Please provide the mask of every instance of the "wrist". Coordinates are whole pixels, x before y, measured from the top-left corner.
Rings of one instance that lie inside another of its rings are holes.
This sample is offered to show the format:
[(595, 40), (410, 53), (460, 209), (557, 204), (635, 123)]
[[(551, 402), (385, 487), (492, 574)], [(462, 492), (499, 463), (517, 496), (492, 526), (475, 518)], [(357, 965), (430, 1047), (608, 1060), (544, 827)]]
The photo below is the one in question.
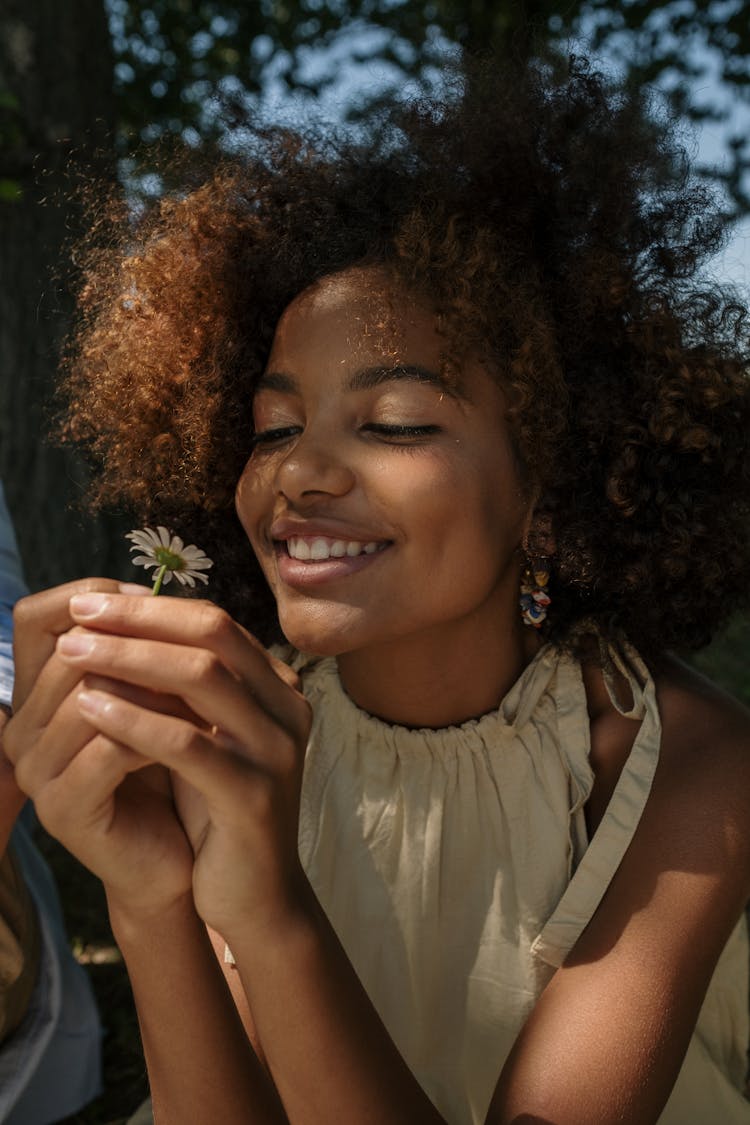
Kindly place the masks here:
[(118, 945), (124, 947), (142, 940), (143, 935), (172, 934), (177, 930), (196, 927), (203, 928), (203, 924), (197, 915), (191, 893), (187, 892), (173, 899), (156, 902), (135, 902), (130, 898), (122, 898), (117, 891), (105, 885), (105, 890), (111, 928)]
[(270, 970), (272, 960), (284, 963), (293, 950), (311, 949), (319, 944), (330, 926), (310, 884), (303, 874), (303, 881), (294, 895), (247, 914), (222, 926), (213, 926), (224, 938), (235, 959), (248, 965), (252, 962), (256, 972), (262, 960)]

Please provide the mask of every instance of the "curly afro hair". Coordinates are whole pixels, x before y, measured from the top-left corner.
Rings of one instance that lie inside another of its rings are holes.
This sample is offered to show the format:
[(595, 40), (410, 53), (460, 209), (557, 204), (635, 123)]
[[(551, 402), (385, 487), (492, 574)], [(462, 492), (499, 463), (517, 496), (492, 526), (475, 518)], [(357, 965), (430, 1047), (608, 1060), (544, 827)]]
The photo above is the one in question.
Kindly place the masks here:
[(84, 257), (79, 320), (66, 356), (64, 438), (85, 445), (98, 467), (93, 502), (125, 504), (145, 519), (176, 522), (218, 560), (211, 594), (266, 641), (274, 637), (274, 605), (233, 511), (234, 487), (251, 451), (253, 387), (265, 363), (280, 314), (294, 296), (323, 276), (354, 265), (381, 264), (434, 303), (451, 361), (478, 350), (512, 394), (512, 428), (522, 469), (554, 548), (551, 584), (554, 603), (544, 630), (551, 642), (573, 646), (592, 624), (606, 637), (627, 638), (646, 654), (700, 647), (746, 597), (750, 584), (747, 313), (731, 291), (708, 279), (702, 267), (725, 237), (721, 214), (705, 183), (692, 179), (682, 147), (643, 98), (616, 91), (583, 61), (572, 59), (562, 75), (543, 65), (472, 65), (439, 99), (395, 106), (365, 140), (257, 127), (242, 157), (224, 161), (202, 180), (166, 198), (137, 221), (121, 212), (109, 220), (104, 244), (99, 223)]

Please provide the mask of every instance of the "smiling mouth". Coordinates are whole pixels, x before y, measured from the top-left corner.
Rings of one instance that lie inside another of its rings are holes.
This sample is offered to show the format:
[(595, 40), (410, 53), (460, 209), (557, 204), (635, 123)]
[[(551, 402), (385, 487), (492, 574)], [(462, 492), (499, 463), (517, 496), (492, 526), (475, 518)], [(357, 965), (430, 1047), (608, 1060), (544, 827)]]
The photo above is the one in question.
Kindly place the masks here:
[(372, 555), (388, 546), (388, 541), (354, 541), (317, 536), (315, 537), (293, 537), (278, 543), (278, 547), (286, 553), (289, 557), (298, 561), (313, 562), (325, 561), (329, 559), (355, 558), (362, 555)]

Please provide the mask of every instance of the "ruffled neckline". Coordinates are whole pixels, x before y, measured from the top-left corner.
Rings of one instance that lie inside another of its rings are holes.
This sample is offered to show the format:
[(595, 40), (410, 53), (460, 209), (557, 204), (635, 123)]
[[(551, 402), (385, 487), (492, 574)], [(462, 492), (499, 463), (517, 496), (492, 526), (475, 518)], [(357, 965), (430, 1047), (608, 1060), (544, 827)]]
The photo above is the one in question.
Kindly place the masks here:
[(573, 679), (572, 683), (566, 675), (567, 685), (579, 700), (583, 688), (577, 663), (549, 644), (540, 648), (495, 709), (459, 724), (439, 728), (421, 727), (414, 728), (390, 723), (360, 708), (346, 692), (341, 682), (335, 657), (310, 658), (298, 653), (291, 665), (302, 675), (305, 694), (315, 710), (319, 702), (325, 701), (325, 711), (330, 715), (336, 715), (345, 727), (375, 745), (391, 745), (400, 752), (433, 750), (481, 749), (501, 738), (514, 738), (533, 718), (542, 697), (562, 665)]

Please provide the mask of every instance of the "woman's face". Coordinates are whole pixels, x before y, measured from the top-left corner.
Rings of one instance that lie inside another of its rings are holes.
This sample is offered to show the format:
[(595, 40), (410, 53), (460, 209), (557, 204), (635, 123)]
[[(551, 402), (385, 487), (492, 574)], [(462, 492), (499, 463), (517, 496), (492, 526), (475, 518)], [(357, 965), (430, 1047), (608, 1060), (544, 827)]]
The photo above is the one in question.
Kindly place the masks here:
[(462, 366), (458, 393), (440, 374), (443, 343), (430, 308), (376, 269), (353, 269), (324, 279), (296, 297), (280, 319), (266, 370), (254, 395), (255, 448), (237, 486), (237, 511), (275, 597), (282, 629), (291, 644), (308, 653), (339, 655), (418, 638), (445, 645), (487, 627), (501, 628), (518, 614), (519, 543), (528, 512), (508, 436), (504, 393), (477, 360), (468, 359)]

